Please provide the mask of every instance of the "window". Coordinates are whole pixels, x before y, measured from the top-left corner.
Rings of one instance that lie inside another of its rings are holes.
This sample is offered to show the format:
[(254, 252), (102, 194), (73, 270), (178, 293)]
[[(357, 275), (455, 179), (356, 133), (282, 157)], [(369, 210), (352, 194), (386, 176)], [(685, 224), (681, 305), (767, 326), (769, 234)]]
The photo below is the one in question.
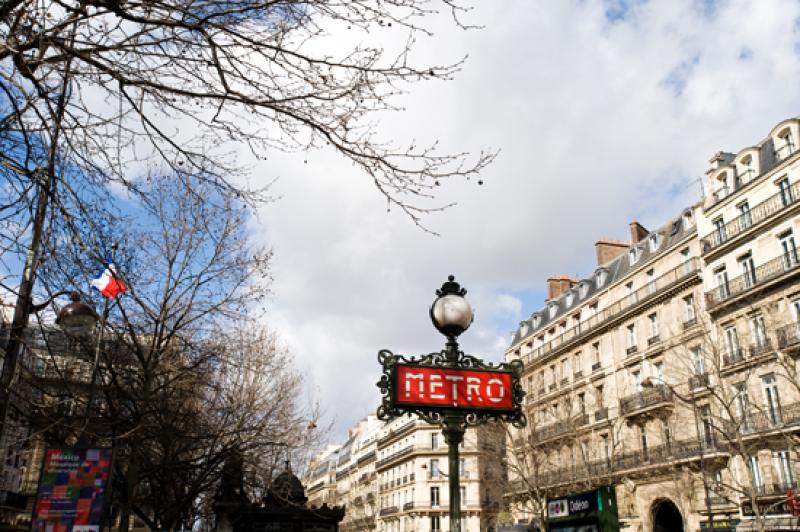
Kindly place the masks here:
[(728, 298), (730, 293), (727, 271), (724, 266), (715, 271), (715, 275), (718, 286), (717, 291), (717, 295), (718, 299), (722, 300)]
[(650, 339), (657, 338), (659, 335), (659, 329), (658, 318), (657, 313), (653, 313), (648, 316), (649, 325), (650, 329)]
[(430, 528), (431, 532), (441, 532), (440, 523), (440, 517), (438, 516), (431, 516), (430, 519)]
[(625, 285), (626, 289), (627, 295), (626, 297), (629, 305), (635, 304), (636, 300), (636, 295), (633, 286), (633, 281), (629, 282)]
[(431, 433), (431, 448), (433, 449), (437, 449), (438, 447), (438, 433), (433, 432), (435, 433)]
[(752, 217), (749, 204), (747, 201), (745, 201), (737, 205), (739, 216), (738, 220), (741, 230), (746, 229), (752, 225)]
[(780, 491), (784, 491), (789, 488), (794, 486), (793, 469), (791, 455), (789, 450), (773, 452), (773, 462), (781, 487)]
[(759, 490), (763, 488), (763, 478), (760, 466), (758, 456), (751, 456), (748, 461), (748, 468), (753, 487)]
[(766, 411), (768, 417), (772, 424), (775, 425), (781, 423), (781, 413), (780, 404), (777, 386), (774, 374), (769, 374), (762, 377), (762, 383), (764, 391)]
[[(466, 486), (460, 486), (460, 505), (462, 506), (466, 506)], [(462, 525), (462, 530), (465, 530), (463, 526)]]
[(580, 414), (585, 414), (586, 410), (586, 406), (585, 393), (582, 392), (577, 395), (578, 401), (578, 410)]
[(653, 368), (654, 378), (657, 384), (664, 384), (664, 362), (660, 361), (654, 364)]
[(440, 503), (440, 498), (439, 487), (431, 487), (430, 489), (430, 493), (431, 507), (439, 507)]
[(800, 299), (796, 299), (792, 301), (791, 305), (793, 318), (795, 322), (800, 322)]
[(637, 369), (631, 372), (631, 382), (633, 390), (637, 393), (642, 392), (642, 388), (641, 383), (642, 382), (641, 375), (641, 371)]
[(551, 319), (556, 315), (558, 308), (558, 307), (557, 303), (551, 303), (548, 308), (549, 315)]
[(692, 294), (683, 298), (685, 314), (685, 322), (693, 322), (696, 316), (694, 302), (694, 298)]
[(628, 252), (629, 258), (629, 262), (631, 265), (635, 264), (638, 260), (640, 256), (640, 252), (641, 250), (637, 247), (632, 247)]
[(605, 284), (607, 277), (607, 272), (604, 270), (599, 270), (596, 274), (596, 285), (597, 287), (601, 287)]
[(569, 371), (568, 366), (568, 362), (567, 358), (564, 358), (561, 363), (562, 367), (562, 371), (561, 376), (562, 376), (562, 380), (564, 380), (568, 379)]
[(786, 130), (779, 135), (779, 144), (775, 150), (775, 155), (778, 160), (783, 160), (795, 151), (795, 145), (792, 132), (788, 127)]
[(600, 367), (600, 351), (599, 342), (592, 343), (592, 356), (593, 370), (595, 366)]
[(569, 308), (572, 304), (574, 300), (575, 295), (574, 291), (571, 290), (566, 294), (565, 299), (565, 306)]
[(603, 408), (604, 402), (604, 385), (599, 385), (595, 387), (595, 398), (596, 404), (598, 409)]
[(696, 375), (701, 375), (705, 374), (704, 360), (700, 346), (695, 346), (690, 348), (690, 356), (693, 369)]
[(751, 425), (750, 404), (749, 396), (745, 382), (734, 384), (735, 402), (736, 413), (740, 423), (740, 430), (744, 431), (748, 431)]
[(430, 459), (430, 478), (439, 478), (440, 476), (439, 464), (439, 460), (437, 459)]
[(798, 257), (795, 242), (792, 231), (790, 230), (780, 235), (779, 238), (782, 250), (783, 262), (784, 268), (788, 269), (798, 265)]
[(710, 406), (708, 405), (704, 405), (700, 407), (700, 415), (702, 427), (702, 432), (701, 437), (704, 445), (712, 445), (714, 441), (713, 425)]
[(628, 348), (635, 347), (636, 345), (636, 339), (635, 324), (631, 324), (627, 326), (627, 342)]
[(577, 335), (581, 332), (581, 313), (577, 313), (573, 315), (573, 320), (574, 328)]
[(465, 463), (465, 459), (460, 457), (459, 462), (459, 468), (458, 466), (459, 472), (459, 477), (464, 477), (465, 475), (466, 470)]
[(788, 178), (781, 178), (776, 184), (779, 189), (779, 193), (783, 207), (787, 206), (792, 203), (793, 199), (790, 184)]
[(767, 339), (764, 318), (761, 314), (751, 317), (750, 322), (751, 333), (753, 340), (753, 346), (756, 351), (762, 351), (767, 345)]
[(714, 227), (714, 233), (717, 244), (724, 242), (727, 238), (725, 224), (722, 217), (718, 217), (712, 222)]
[(647, 434), (644, 426), (639, 427), (640, 432), (640, 436), (641, 448), (645, 459), (648, 455), (648, 449)]
[(680, 257), (683, 273), (686, 274), (690, 273), (692, 269), (692, 265), (691, 261), (690, 252), (688, 248), (684, 248), (680, 253), (681, 257)]
[(687, 229), (693, 226), (694, 224), (693, 214), (692, 211), (685, 211), (682, 216), (683, 225), (684, 229)]
[(732, 357), (738, 358), (740, 356), (740, 352), (738, 336), (737, 331), (735, 326), (730, 326), (725, 329), (725, 335), (728, 353)]
[(576, 375), (581, 374), (582, 372), (582, 368), (581, 353), (582, 352), (578, 351), (574, 354), (574, 371)]
[(648, 294), (652, 294), (656, 291), (656, 287), (655, 274), (653, 269), (651, 269), (646, 272), (647, 280), (647, 284)]
[(738, 259), (738, 261), (745, 288), (752, 287), (756, 282), (756, 271), (751, 253), (748, 253)]
[(752, 154), (743, 158), (740, 163), (741, 165), (741, 170), (739, 175), (741, 183), (744, 184), (752, 180), (754, 173), (754, 169), (752, 165), (753, 161)]
[(659, 248), (661, 241), (661, 234), (655, 232), (650, 235), (649, 239), (650, 249), (651, 252), (655, 252)]
[(609, 465), (611, 461), (611, 455), (610, 448), (609, 439), (607, 434), (601, 435), (602, 445), (601, 444), (603, 454), (603, 458)]

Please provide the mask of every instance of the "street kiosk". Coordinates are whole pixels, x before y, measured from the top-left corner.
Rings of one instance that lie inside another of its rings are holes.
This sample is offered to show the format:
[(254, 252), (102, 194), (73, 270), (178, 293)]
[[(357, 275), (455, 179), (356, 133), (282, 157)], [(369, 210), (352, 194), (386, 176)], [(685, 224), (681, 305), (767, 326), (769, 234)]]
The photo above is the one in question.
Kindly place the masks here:
[(591, 491), (547, 500), (547, 517), (546, 528), (547, 532), (619, 532), (619, 522), (614, 486), (604, 486)]

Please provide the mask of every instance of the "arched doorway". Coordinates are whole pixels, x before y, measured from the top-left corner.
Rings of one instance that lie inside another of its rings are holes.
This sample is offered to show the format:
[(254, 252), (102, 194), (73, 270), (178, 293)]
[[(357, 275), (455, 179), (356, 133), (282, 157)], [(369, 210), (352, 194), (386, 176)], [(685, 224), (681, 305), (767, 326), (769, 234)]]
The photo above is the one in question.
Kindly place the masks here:
[(652, 520), (653, 524), (653, 532), (684, 532), (683, 518), (678, 508), (671, 500), (664, 499), (655, 502), (653, 506)]

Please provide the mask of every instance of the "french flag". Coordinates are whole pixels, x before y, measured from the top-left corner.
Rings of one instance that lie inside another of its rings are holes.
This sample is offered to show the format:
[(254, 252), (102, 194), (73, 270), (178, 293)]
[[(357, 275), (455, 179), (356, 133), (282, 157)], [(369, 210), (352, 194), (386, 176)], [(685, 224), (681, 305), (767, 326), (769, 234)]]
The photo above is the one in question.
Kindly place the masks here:
[(109, 298), (114, 298), (128, 289), (117, 275), (115, 267), (113, 263), (109, 262), (107, 266), (101, 274), (90, 283), (103, 295)]

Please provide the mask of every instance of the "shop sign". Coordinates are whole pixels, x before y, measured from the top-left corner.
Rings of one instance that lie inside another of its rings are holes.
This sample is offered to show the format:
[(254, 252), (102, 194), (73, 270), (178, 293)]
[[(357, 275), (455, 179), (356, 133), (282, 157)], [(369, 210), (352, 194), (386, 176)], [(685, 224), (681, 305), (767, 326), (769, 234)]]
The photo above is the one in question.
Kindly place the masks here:
[(598, 502), (599, 494), (595, 491), (582, 493), (551, 501), (548, 501), (548, 518), (555, 518), (566, 517), (571, 515), (597, 512), (601, 510), (600, 506)]
[(712, 522), (708, 521), (700, 521), (700, 528), (701, 532), (709, 532), (713, 531), (718, 532), (735, 532), (736, 528), (740, 521), (737, 519), (721, 519), (716, 519)]

